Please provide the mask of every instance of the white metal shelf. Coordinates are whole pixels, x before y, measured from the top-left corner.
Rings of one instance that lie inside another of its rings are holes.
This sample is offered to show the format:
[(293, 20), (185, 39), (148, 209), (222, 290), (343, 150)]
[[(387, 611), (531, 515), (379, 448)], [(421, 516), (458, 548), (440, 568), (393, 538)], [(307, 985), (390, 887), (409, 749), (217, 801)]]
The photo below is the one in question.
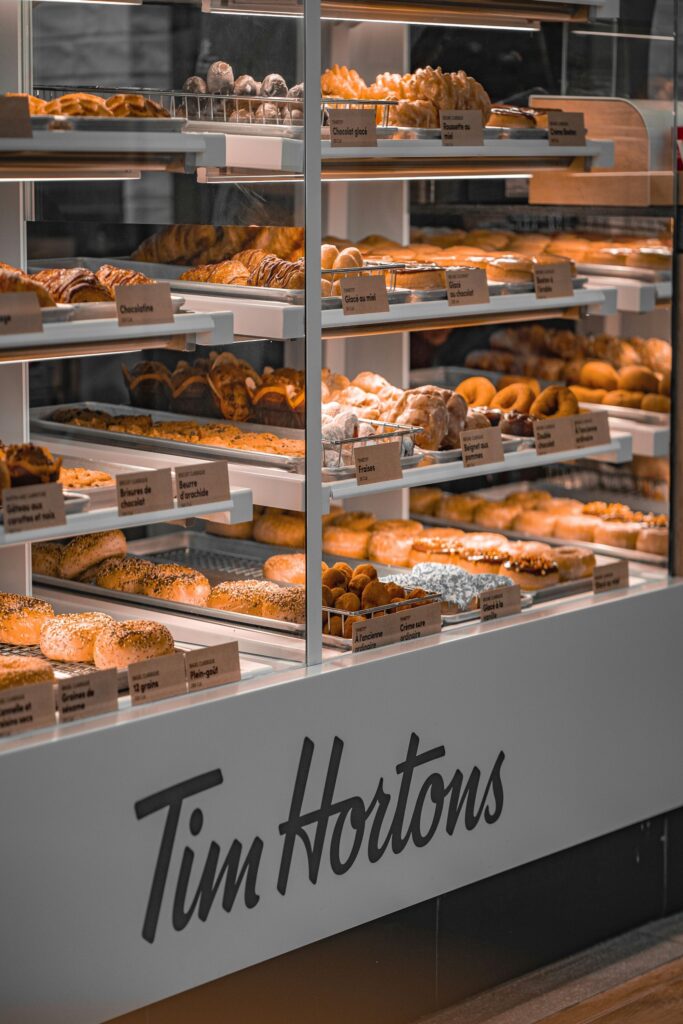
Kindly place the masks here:
[(615, 289), (617, 296), (617, 312), (646, 313), (653, 311), (656, 306), (670, 301), (672, 297), (672, 282), (650, 282), (609, 275), (609, 267), (605, 267), (605, 275), (592, 274), (588, 276), (588, 288), (606, 288)]
[(209, 346), (230, 344), (234, 339), (232, 314), (224, 309), (210, 314), (191, 312), (175, 314), (171, 324), (150, 324), (121, 327), (115, 318), (79, 320), (45, 324), (42, 332), (7, 335), (0, 336), (0, 362), (83, 356), (108, 352), (116, 352), (158, 347), (192, 349), (196, 346)]
[(626, 432), (631, 434), (633, 454), (654, 457), (664, 457), (669, 455), (670, 447), (670, 427), (642, 423), (626, 418), (610, 415), (609, 420), (612, 432)]

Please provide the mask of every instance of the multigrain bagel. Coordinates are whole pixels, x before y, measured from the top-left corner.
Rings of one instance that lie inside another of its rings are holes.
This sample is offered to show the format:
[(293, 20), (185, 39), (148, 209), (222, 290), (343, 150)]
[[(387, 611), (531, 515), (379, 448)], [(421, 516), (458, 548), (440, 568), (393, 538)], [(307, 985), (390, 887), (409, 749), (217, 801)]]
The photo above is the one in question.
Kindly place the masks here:
[(59, 567), (59, 575), (65, 579), (74, 579), (93, 566), (112, 556), (125, 556), (127, 548), (125, 536), (121, 530), (113, 530), (99, 533), (89, 534), (74, 538), (65, 545), (61, 553)]
[(619, 379), (616, 371), (609, 363), (598, 360), (590, 360), (581, 367), (579, 382), (582, 387), (596, 388), (603, 388), (608, 391), (616, 390), (619, 386)]
[(518, 384), (511, 384), (495, 394), (489, 404), (494, 408), (500, 409), (506, 412), (513, 411), (526, 414), (529, 413), (535, 400), (534, 392), (530, 386), (520, 383)]
[(533, 403), (530, 410), (530, 415), (542, 418), (561, 417), (575, 415), (579, 410), (578, 400), (572, 391), (566, 387), (552, 385), (545, 389)]
[(0, 660), (0, 690), (37, 683), (55, 681), (53, 669), (47, 662), (40, 658), (11, 655), (1, 655)]
[(0, 642), (18, 645), (37, 645), (40, 640), (41, 629), (44, 623), (54, 617), (54, 610), (50, 604), (39, 599), (20, 595), (2, 593), (0, 597)]
[(477, 376), (464, 379), (455, 389), (456, 393), (462, 396), (469, 406), (488, 406), (496, 393), (496, 388), (492, 381), (485, 377)]
[(128, 620), (119, 622), (113, 622), (105, 626), (98, 632), (94, 645), (93, 660), (98, 669), (110, 668), (125, 669), (131, 664), (152, 658), (174, 653), (174, 643), (172, 635), (166, 627), (157, 622), (142, 620)]
[(41, 653), (50, 660), (64, 662), (91, 662), (93, 658), (94, 644), (99, 631), (114, 621), (110, 616), (102, 613), (91, 613), (58, 615), (46, 621), (40, 629), (40, 645)]

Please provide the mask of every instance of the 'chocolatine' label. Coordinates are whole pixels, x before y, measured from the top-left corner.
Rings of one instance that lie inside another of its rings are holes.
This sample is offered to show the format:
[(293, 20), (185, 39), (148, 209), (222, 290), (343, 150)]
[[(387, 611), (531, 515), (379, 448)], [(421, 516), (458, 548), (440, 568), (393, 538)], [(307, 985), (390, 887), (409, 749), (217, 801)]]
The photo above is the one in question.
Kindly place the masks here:
[[(458, 825), (470, 832), (482, 823), (494, 825), (502, 815), (504, 799), (502, 770), (505, 754), (501, 750), (485, 772), (475, 765), (467, 771), (442, 768), (447, 749), (443, 745), (421, 750), (420, 736), (411, 733), (405, 758), (396, 765), (386, 783), (383, 776), (364, 794), (341, 794), (338, 782), (345, 743), (338, 737), (333, 740), (324, 780), (313, 768), (315, 744), (309, 737), (304, 740), (288, 809), (274, 834), (247, 839), (231, 837), (207, 841), (200, 795), (226, 783), (220, 767), (190, 778), (135, 802), (135, 811), (138, 821), (159, 814), (159, 844), (142, 925), (142, 937), (151, 944), (168, 919), (175, 931), (182, 931), (195, 917), (204, 923), (215, 909), (229, 913), (240, 896), (248, 910), (257, 905), (265, 888), (274, 885), (282, 897), (287, 894), (291, 873), (302, 859), (311, 885), (317, 885), (322, 870), (330, 869), (338, 877), (347, 873), (359, 859), (375, 864), (385, 857), (399, 856), (407, 847), (426, 847), (438, 834), (452, 837)], [(262, 860), (266, 843), (277, 843), (279, 852), (277, 877), (262, 878)], [(224, 815), (209, 822), (214, 833), (227, 825), (230, 816), (227, 802)], [(195, 838), (203, 853), (192, 847)], [(228, 785), (244, 784), (233, 779)]]

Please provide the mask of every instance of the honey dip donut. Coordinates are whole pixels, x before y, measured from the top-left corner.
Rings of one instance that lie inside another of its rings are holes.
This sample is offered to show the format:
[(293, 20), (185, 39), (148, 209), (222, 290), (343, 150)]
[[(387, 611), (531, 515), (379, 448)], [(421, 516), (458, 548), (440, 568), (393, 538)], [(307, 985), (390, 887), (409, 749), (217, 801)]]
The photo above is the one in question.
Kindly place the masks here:
[(641, 410), (663, 413), (670, 413), (671, 409), (671, 399), (667, 395), (659, 394), (645, 394), (641, 403)]
[(462, 396), (469, 406), (488, 406), (496, 393), (496, 388), (492, 381), (485, 377), (481, 376), (474, 376), (465, 379), (459, 383), (455, 389), (456, 393)]
[(526, 384), (520, 383), (509, 385), (496, 393), (491, 400), (490, 405), (505, 412), (513, 411), (525, 414), (529, 414), (534, 404), (535, 398), (533, 389)]
[(644, 392), (630, 391), (622, 389), (615, 389), (617, 390), (607, 391), (602, 401), (602, 404), (630, 408), (641, 408), (644, 397)]
[(530, 410), (530, 415), (542, 418), (549, 418), (575, 415), (580, 410), (577, 398), (569, 388), (556, 385), (551, 385), (545, 389), (533, 403)]

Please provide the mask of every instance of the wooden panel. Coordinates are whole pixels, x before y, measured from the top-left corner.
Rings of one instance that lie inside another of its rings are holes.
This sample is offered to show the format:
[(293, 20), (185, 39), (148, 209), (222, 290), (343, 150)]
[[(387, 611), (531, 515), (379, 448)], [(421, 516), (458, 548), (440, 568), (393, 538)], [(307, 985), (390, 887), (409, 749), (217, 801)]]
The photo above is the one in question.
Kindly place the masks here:
[(538, 1024), (679, 1024), (683, 1018), (683, 957), (673, 963), (666, 965), (616, 988), (544, 1019)]

